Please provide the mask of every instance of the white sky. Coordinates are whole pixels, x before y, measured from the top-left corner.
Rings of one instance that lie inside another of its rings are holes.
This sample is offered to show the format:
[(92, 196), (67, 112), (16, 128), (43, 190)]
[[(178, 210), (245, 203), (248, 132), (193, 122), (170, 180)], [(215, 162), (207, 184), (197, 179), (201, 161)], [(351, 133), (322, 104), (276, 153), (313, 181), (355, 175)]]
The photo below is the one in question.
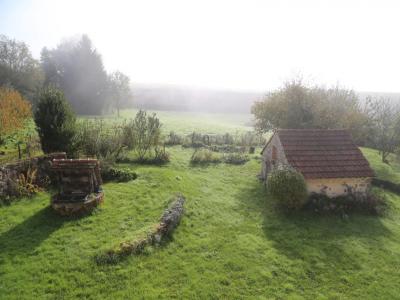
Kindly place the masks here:
[(361, 91), (400, 92), (400, 1), (317, 1), (224, 1), (220, 0), (208, 1), (173, 0), (113, 1), (64, 0), (22, 1), (0, 0), (0, 32), (28, 43), (37, 58), (43, 46), (54, 47), (64, 38), (83, 33), (88, 34), (103, 57), (106, 68), (110, 71), (118, 69), (128, 74), (134, 82), (179, 84), (217, 88), (265, 91), (280, 86), (282, 82), (299, 74), (315, 83), (331, 85), (339, 82), (343, 86)]

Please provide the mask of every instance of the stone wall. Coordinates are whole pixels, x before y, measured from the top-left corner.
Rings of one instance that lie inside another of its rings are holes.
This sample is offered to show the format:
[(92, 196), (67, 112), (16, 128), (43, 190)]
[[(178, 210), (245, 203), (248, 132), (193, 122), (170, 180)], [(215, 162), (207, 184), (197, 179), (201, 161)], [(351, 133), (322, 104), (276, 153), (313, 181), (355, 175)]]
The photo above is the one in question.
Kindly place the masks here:
[(181, 219), (184, 212), (184, 206), (185, 200), (184, 196), (179, 194), (166, 210), (164, 212), (160, 219), (159, 223), (155, 225), (145, 237), (130, 241), (121, 242), (120, 245), (97, 255), (95, 258), (97, 264), (111, 264), (119, 262), (123, 258), (131, 254), (141, 254), (148, 245), (159, 245), (166, 237), (171, 235), (180, 222)]
[(39, 186), (43, 187), (47, 183), (49, 182), (50, 171), (51, 161), (56, 158), (66, 158), (66, 153), (53, 153), (46, 155), (32, 158), (18, 161), (16, 162), (3, 165), (0, 166), (0, 199), (12, 196), (15, 191), (15, 184), (18, 182), (20, 174), (26, 174), (28, 170), (37, 170), (36, 177), (34, 183)]

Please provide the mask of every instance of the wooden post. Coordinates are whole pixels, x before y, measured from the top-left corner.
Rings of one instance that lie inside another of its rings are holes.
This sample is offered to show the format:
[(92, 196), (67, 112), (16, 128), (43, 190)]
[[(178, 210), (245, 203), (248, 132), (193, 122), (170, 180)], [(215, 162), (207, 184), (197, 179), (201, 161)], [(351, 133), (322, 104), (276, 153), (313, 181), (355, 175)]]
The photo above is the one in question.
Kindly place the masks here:
[(18, 158), (21, 159), (22, 157), (20, 144), (19, 141), (17, 145), (18, 149)]

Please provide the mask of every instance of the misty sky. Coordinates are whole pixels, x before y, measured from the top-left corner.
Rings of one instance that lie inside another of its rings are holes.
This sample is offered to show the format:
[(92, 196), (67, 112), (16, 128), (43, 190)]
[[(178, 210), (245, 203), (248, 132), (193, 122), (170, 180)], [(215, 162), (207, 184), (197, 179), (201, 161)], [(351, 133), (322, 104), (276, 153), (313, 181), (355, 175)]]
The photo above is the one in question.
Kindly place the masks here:
[(263, 91), (280, 86), (282, 82), (300, 74), (311, 82), (331, 85), (339, 82), (343, 86), (361, 91), (400, 92), (400, 3), (395, 1), (326, 1), (322, 0), (308, 1), (221, 1), (160, 0), (127, 1), (49, 0), (23, 1), (0, 0), (0, 33), (27, 42), (38, 59), (42, 46), (54, 47), (64, 38), (83, 33), (88, 34), (103, 57), (107, 71), (118, 69), (128, 74), (133, 82), (178, 84), (205, 87)]

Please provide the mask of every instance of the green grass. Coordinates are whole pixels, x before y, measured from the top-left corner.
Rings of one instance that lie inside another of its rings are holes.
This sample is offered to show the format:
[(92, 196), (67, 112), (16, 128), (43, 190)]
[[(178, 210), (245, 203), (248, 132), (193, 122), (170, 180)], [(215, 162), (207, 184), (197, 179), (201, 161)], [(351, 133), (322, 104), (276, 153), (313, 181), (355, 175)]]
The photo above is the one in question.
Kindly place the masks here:
[[(124, 168), (129, 168), (140, 174), (137, 180), (125, 183), (108, 183), (104, 185), (105, 203), (92, 215), (77, 219), (59, 218), (49, 207), (50, 193), (43, 192), (30, 199), (24, 199), (0, 208), (0, 299), (267, 299), (397, 299), (400, 288), (400, 196), (385, 192), (391, 208), (385, 218), (355, 214), (346, 219), (334, 215), (319, 216), (304, 212), (287, 214), (278, 209), (256, 177), (260, 169), (260, 162), (255, 154), (245, 165), (222, 164), (203, 166), (192, 166), (189, 159), (194, 151), (178, 147), (166, 148), (171, 154), (171, 163), (159, 166), (120, 164)], [(143, 255), (128, 257), (115, 265), (96, 265), (95, 256), (125, 240), (132, 240), (143, 235), (158, 220), (170, 199), (176, 192), (182, 192), (187, 198), (185, 214), (171, 241), (158, 248), (149, 247)], [(244, 129), (245, 118), (213, 115), (214, 121), (190, 114), (165, 112), (159, 114), (165, 129), (189, 134), (192, 130), (223, 133)], [(398, 181), (400, 177), (399, 165), (393, 163), (389, 166), (380, 163), (377, 152), (370, 149), (362, 149), (379, 177)], [(123, 111), (128, 116), (131, 112)]]
[[(210, 134), (223, 134), (227, 132), (232, 133), (250, 131), (254, 129), (251, 124), (252, 116), (249, 114), (231, 114), (209, 113), (185, 112), (163, 111), (148, 111), (151, 113), (156, 113), (163, 125), (162, 129), (165, 134), (168, 134), (171, 130), (179, 134), (191, 134), (193, 131)], [(137, 110), (122, 110), (119, 119), (115, 115), (105, 116), (103, 119), (113, 122), (117, 122), (126, 119), (131, 119), (135, 117)]]
[[(172, 155), (172, 162), (166, 166), (123, 166), (135, 169), (140, 177), (135, 181), (120, 184), (110, 183), (105, 185), (105, 203), (98, 212), (84, 218), (71, 220), (57, 217), (48, 207), (49, 194), (43, 193), (32, 199), (25, 199), (0, 209), (0, 299), (131, 299), (144, 298), (215, 299), (269, 298), (284, 299), (337, 299), (350, 298), (383, 299), (396, 298), (400, 287), (399, 265), (400, 261), (400, 197), (387, 193), (392, 206), (388, 217), (353, 215), (346, 221), (337, 216), (317, 216), (305, 213), (287, 215), (279, 211), (255, 176), (259, 170), (259, 161), (254, 158), (243, 166), (222, 164), (205, 167), (192, 167), (189, 162), (192, 150), (174, 147), (168, 149)], [(180, 191), (187, 197), (186, 212), (171, 241), (159, 248), (149, 248), (144, 255), (128, 257), (117, 265), (98, 266), (93, 259), (95, 255), (124, 240), (134, 239), (157, 221), (172, 195)]]
[(361, 148), (364, 155), (368, 160), (371, 166), (375, 170), (375, 174), (378, 178), (394, 182), (400, 184), (400, 162), (396, 159), (394, 155), (390, 155), (388, 159), (389, 159), (389, 164), (382, 163), (381, 157), (378, 151), (373, 149), (365, 148)]
[[(33, 138), (37, 138), (37, 133), (35, 127), (33, 119), (27, 120), (27, 122), (25, 127), (7, 136), (3, 137), (4, 141), (0, 145), (0, 164), (2, 164), (17, 160), (18, 158), (18, 148), (17, 143), (23, 141), (27, 141), (29, 136)], [(42, 154), (41, 150), (37, 149), (31, 149), (31, 156), (36, 156)], [(27, 157), (25, 149), (26, 149), (26, 144), (21, 144), (21, 154), (23, 158)]]

